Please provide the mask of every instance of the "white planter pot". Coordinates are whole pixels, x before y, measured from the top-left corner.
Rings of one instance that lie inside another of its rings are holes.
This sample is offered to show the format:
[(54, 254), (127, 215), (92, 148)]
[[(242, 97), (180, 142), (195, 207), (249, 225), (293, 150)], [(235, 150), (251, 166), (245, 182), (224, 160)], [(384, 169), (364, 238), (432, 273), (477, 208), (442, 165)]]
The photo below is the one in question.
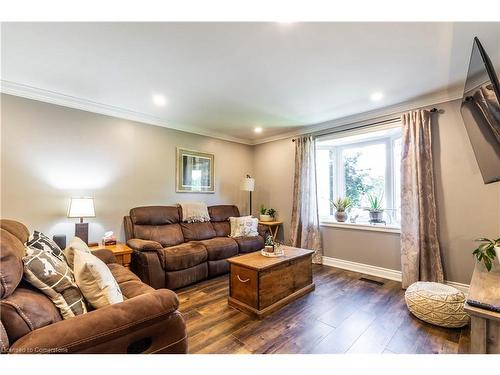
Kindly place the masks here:
[(272, 221), (272, 217), (269, 215), (262, 215), (262, 213), (259, 217), (261, 222), (262, 221), (265, 222)]

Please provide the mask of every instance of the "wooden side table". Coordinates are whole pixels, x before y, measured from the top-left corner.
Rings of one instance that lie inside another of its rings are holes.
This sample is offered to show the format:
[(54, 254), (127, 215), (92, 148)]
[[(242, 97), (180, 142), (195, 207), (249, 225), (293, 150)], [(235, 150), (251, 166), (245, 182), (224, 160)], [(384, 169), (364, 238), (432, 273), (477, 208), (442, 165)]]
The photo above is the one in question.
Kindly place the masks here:
[(122, 265), (127, 268), (130, 268), (131, 257), (133, 250), (124, 243), (118, 243), (115, 245), (101, 245), (90, 247), (91, 252), (92, 251), (103, 249), (111, 250), (116, 258), (118, 263)]
[(471, 348), (470, 352), (473, 354), (500, 354), (500, 313), (479, 308), (465, 303), (464, 309), (471, 317)]
[(280, 227), (283, 223), (282, 221), (259, 221), (259, 224), (267, 226), (272, 236), (273, 240), (274, 241), (275, 241)]

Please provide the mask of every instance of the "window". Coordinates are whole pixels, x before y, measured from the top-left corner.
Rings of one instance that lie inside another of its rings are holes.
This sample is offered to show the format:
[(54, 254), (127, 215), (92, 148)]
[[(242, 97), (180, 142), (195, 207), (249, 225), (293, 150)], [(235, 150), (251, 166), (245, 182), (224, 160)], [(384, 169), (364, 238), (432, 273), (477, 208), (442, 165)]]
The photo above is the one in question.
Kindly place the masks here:
[[(398, 123), (361, 131), (356, 130), (320, 137), (316, 140), (317, 181), (319, 212), (322, 221), (335, 222), (335, 207), (330, 203), (339, 197), (349, 197), (354, 205), (348, 210), (349, 218), (346, 223), (399, 227), (400, 219), (400, 165), (401, 143), (401, 127)], [(371, 220), (368, 210), (370, 197), (377, 197), (382, 200), (383, 216), (381, 220)]]

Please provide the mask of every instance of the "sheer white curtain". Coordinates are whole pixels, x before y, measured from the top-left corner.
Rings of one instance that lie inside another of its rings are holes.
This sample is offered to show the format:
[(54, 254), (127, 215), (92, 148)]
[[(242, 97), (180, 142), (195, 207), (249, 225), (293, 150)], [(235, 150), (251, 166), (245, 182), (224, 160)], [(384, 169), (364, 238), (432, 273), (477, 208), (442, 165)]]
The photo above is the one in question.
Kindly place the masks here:
[(314, 250), (313, 259), (313, 263), (322, 264), (322, 248), (319, 221), (317, 196), (316, 181), (315, 148), (315, 143), (312, 136), (299, 137), (295, 141), (295, 167), (293, 201), (291, 227), (291, 240), (292, 246)]

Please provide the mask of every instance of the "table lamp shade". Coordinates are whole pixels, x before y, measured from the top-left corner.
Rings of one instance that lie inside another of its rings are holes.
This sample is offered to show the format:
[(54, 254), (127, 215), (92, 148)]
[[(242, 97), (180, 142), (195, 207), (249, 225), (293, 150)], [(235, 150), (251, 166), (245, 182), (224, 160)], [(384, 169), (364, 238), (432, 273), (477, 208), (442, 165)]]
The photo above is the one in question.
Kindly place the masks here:
[(92, 197), (72, 197), (70, 201), (68, 212), (68, 218), (76, 218), (91, 217), (95, 217), (94, 200)]
[(247, 177), (243, 179), (241, 186), (241, 190), (246, 191), (250, 191), (250, 192), (254, 191), (255, 183), (255, 179), (254, 179), (250, 177)]

